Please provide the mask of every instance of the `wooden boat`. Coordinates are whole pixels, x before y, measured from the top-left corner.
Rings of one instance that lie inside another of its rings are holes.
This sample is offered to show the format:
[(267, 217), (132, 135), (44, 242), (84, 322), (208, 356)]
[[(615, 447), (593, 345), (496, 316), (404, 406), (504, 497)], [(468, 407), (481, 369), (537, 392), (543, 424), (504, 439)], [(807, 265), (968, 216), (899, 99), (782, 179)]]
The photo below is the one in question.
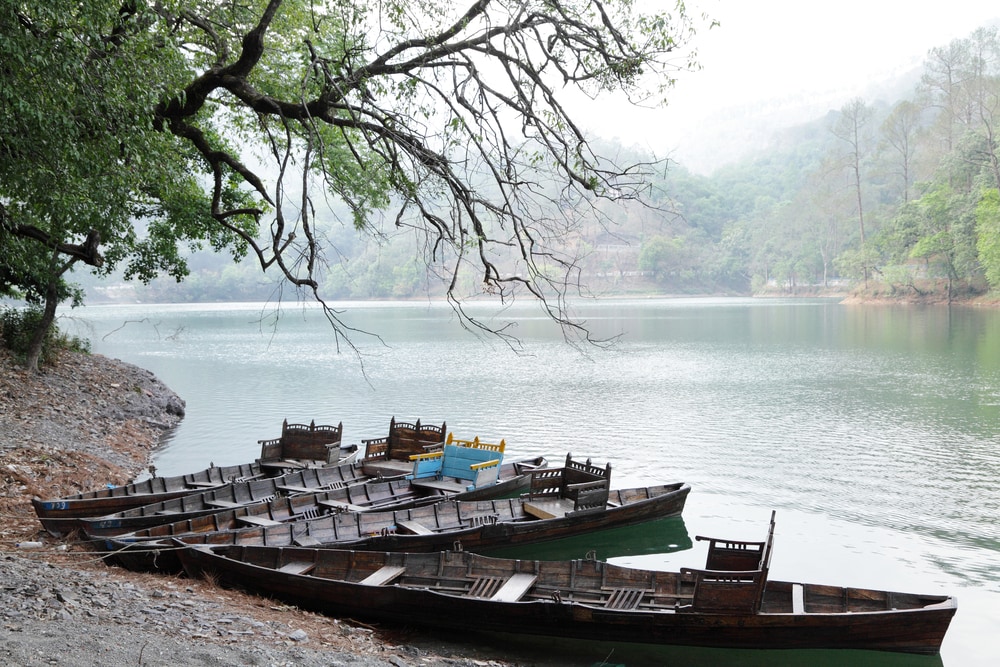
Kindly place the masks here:
[(357, 455), (358, 445), (341, 445), (342, 423), (335, 426), (289, 424), (286, 420), (283, 424), (281, 438), (261, 441), (261, 457), (251, 463), (227, 466), (216, 466), (212, 463), (206, 470), (177, 476), (158, 477), (151, 466), (153, 476), (149, 479), (120, 486), (110, 486), (56, 499), (32, 498), (32, 504), (43, 527), (52, 535), (60, 536), (81, 528), (79, 518), (101, 516), (192, 494), (196, 494), (235, 482), (242, 482), (282, 474), (290, 469), (333, 466), (351, 462)]
[[(376, 509), (411, 507), (450, 498), (469, 500), (514, 496), (526, 490), (530, 481), (527, 472), (545, 468), (548, 462), (542, 457), (523, 459), (485, 466), (484, 461), (495, 461), (493, 446), (478, 442), (458, 440), (451, 437), (448, 444), (433, 457), (423, 458), (411, 464), (414, 470), (422, 470), (419, 477), (385, 479), (368, 477), (363, 463), (333, 468), (315, 468), (293, 472), (282, 477), (238, 483), (105, 516), (80, 519), (84, 533), (90, 538), (101, 538), (188, 520), (197, 532), (205, 526), (217, 526), (208, 530), (217, 530), (223, 518), (234, 513), (208, 517), (226, 510), (239, 510), (238, 515), (277, 521), (286, 521), (323, 514), (335, 508), (361, 512)], [(427, 472), (426, 464), (436, 464), (436, 471), (450, 475), (443, 478)]]
[(384, 437), (362, 440), (366, 450), (360, 460), (370, 473), (374, 475), (380, 474), (387, 477), (410, 473), (412, 466), (410, 457), (423, 454), (441, 449), (446, 439), (447, 430), (445, 421), (441, 426), (422, 424), (419, 418), (415, 423), (397, 422), (393, 416), (390, 421), (388, 434)]
[(465, 551), (418, 553), (237, 545), (209, 547), (179, 544), (178, 555), (189, 577), (208, 575), (223, 585), (241, 587), (306, 608), (337, 616), (468, 631), (471, 622), (477, 630), (609, 641), (729, 648), (780, 649), (860, 649), (937, 654), (958, 604), (953, 596), (927, 595), (768, 580), (771, 534), (761, 543), (713, 539), (708, 564), (754, 562), (755, 570), (685, 570), (670, 572), (620, 567), (594, 559), (555, 561), (492, 558)]
[(535, 471), (532, 483), (549, 488), (559, 480), (604, 477), (600, 482), (563, 482), (563, 497), (527, 494), (518, 498), (475, 501), (445, 500), (434, 504), (383, 512), (332, 512), (314, 518), (285, 522), (246, 514), (246, 508), (210, 516), (204, 523), (197, 520), (159, 526), (107, 539), (101, 547), (108, 553), (107, 560), (134, 570), (175, 570), (179, 568), (169, 540), (174, 537), (188, 544), (214, 544), (291, 545), (428, 552), (451, 548), (458, 543), (464, 549), (476, 550), (546, 542), (591, 532), (643, 523), (681, 514), (691, 487), (681, 483), (609, 491), (610, 468), (602, 469), (568, 459), (566, 468)]
[[(188, 520), (240, 507), (262, 505), (285, 496), (316, 494), (342, 490), (355, 486), (363, 486), (372, 481), (357, 461), (336, 466), (295, 470), (279, 477), (256, 479), (226, 484), (215, 488), (97, 517), (82, 517), (77, 520), (84, 534), (90, 538), (112, 536), (162, 524)], [(389, 484), (379, 482), (383, 487)]]

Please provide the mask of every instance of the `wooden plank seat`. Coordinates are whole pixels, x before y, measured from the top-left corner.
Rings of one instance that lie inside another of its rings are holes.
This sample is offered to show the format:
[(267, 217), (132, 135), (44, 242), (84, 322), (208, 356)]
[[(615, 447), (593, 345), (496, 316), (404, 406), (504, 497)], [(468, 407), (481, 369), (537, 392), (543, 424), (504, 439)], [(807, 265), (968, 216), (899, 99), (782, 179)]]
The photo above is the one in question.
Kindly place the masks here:
[(221, 509), (230, 509), (239, 507), (243, 506), (243, 503), (239, 503), (217, 499), (213, 499), (209, 500), (205, 500), (205, 505)]
[(237, 521), (242, 524), (267, 527), (268, 526), (274, 526), (281, 525), (281, 522), (269, 518), (250, 515), (236, 517)]
[(416, 535), (427, 535), (434, 534), (433, 530), (415, 521), (405, 520), (401, 521), (397, 521), (397, 527), (403, 529), (408, 533)]
[(293, 545), (301, 547), (319, 547), (322, 543), (317, 539), (309, 535), (304, 534), (293, 537), (292, 541)]
[(167, 509), (161, 509), (163, 510), (158, 510), (154, 513), (157, 515), (161, 515), (165, 516), (167, 515), (178, 514), (179, 512), (175, 510)]
[(492, 596), (490, 600), (501, 602), (516, 602), (520, 600), (537, 581), (537, 576), (529, 573), (517, 573), (508, 578)]
[(308, 464), (288, 459), (282, 459), (275, 461), (260, 461), (259, 465), (263, 468), (274, 469), (304, 469), (310, 466)]
[(792, 606), (793, 614), (801, 614), (805, 613), (804, 587), (800, 584), (796, 583), (792, 587)]
[(190, 481), (186, 482), (187, 487), (200, 488), (211, 488), (220, 486), (224, 484), (223, 482), (215, 481)]
[(315, 563), (306, 561), (294, 561), (286, 564), (277, 569), (280, 572), (290, 574), (307, 574), (315, 568)]
[(405, 567), (401, 566), (386, 565), (381, 568), (360, 581), (359, 584), (374, 586), (379, 586), (388, 584), (400, 577), (405, 571)]
[(541, 497), (539, 498), (530, 500), (523, 502), (523, 508), (526, 513), (539, 519), (550, 519), (564, 516), (569, 512), (574, 512), (575, 502), (571, 499), (552, 497)]

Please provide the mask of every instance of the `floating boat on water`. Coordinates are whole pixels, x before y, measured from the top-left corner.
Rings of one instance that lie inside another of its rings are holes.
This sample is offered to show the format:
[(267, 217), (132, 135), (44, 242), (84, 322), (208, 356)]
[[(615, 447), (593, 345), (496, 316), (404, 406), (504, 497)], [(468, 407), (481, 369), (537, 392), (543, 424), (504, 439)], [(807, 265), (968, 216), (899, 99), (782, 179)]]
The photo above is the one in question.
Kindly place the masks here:
[(259, 441), (262, 455), (251, 463), (226, 466), (211, 466), (203, 471), (176, 476), (162, 477), (154, 476), (145, 480), (119, 486), (110, 486), (56, 499), (32, 498), (32, 505), (43, 527), (52, 535), (59, 536), (81, 528), (79, 518), (101, 516), (204, 491), (232, 483), (259, 479), (284, 474), (290, 470), (341, 465), (352, 462), (357, 456), (358, 445), (342, 445), (342, 423), (335, 426), (308, 424), (289, 424), (286, 420), (283, 424), (281, 438)]
[(620, 567), (594, 559), (557, 561), (491, 558), (466, 551), (419, 553), (238, 545), (216, 546), (176, 543), (178, 556), (189, 577), (209, 575), (222, 584), (247, 589), (306, 608), (337, 616), (466, 631), (473, 625), (477, 630), (609, 641), (728, 648), (781, 649), (858, 649), (937, 654), (958, 605), (953, 597), (768, 580), (774, 525), (773, 519), (765, 542), (748, 542), (707, 538), (710, 542), (706, 568), (667, 572)]
[(411, 551), (435, 551), (460, 546), (473, 550), (541, 543), (597, 531), (649, 522), (681, 514), (691, 487), (683, 483), (610, 490), (610, 467), (601, 468), (567, 459), (565, 467), (538, 470), (530, 474), (532, 491), (518, 498), (474, 501), (448, 500), (403, 510), (372, 512), (337, 511), (337, 506), (315, 518), (280, 522), (248, 514), (245, 508), (217, 514), (206, 518), (158, 526), (104, 540), (107, 560), (134, 570), (179, 570), (171, 538), (190, 544), (231, 544), (319, 546), (345, 548)]

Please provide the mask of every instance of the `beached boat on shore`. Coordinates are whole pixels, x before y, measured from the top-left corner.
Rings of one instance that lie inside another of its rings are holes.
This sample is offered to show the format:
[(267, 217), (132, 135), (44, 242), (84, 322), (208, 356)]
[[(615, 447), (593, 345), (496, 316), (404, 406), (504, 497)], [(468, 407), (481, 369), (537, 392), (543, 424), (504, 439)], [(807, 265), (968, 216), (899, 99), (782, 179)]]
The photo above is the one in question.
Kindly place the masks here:
[(182, 475), (163, 477), (154, 475), (148, 479), (119, 486), (108, 486), (57, 499), (32, 498), (32, 504), (37, 516), (45, 529), (52, 535), (60, 536), (81, 528), (79, 518), (102, 516), (154, 503), (199, 493), (235, 482), (241, 482), (282, 475), (291, 470), (342, 465), (352, 462), (358, 455), (358, 445), (342, 445), (343, 425), (289, 424), (286, 420), (283, 424), (281, 438), (259, 441), (262, 456), (250, 463), (225, 466), (210, 465), (208, 469)]
[(705, 569), (670, 572), (620, 567), (594, 559), (561, 561), (489, 558), (466, 551), (411, 553), (290, 547), (190, 545), (177, 541), (178, 556), (190, 577), (209, 576), (221, 584), (249, 590), (305, 608), (336, 616), (466, 631), (472, 623), (476, 630), (608, 641), (727, 648), (780, 649), (858, 649), (937, 654), (958, 604), (953, 597), (769, 580), (768, 575), (773, 528), (764, 543), (712, 539), (708, 559), (708, 566), (737, 566), (736, 570)]

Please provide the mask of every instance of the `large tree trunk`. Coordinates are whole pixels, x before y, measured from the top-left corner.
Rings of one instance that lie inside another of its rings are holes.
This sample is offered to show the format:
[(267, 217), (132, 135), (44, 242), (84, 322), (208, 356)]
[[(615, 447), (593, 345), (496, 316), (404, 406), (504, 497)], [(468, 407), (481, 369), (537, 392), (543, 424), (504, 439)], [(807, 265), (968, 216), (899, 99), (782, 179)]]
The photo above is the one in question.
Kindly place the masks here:
[(54, 322), (58, 301), (58, 281), (50, 281), (46, 290), (46, 298), (42, 318), (38, 323), (26, 354), (25, 367), (32, 372), (37, 372), (45, 340)]

